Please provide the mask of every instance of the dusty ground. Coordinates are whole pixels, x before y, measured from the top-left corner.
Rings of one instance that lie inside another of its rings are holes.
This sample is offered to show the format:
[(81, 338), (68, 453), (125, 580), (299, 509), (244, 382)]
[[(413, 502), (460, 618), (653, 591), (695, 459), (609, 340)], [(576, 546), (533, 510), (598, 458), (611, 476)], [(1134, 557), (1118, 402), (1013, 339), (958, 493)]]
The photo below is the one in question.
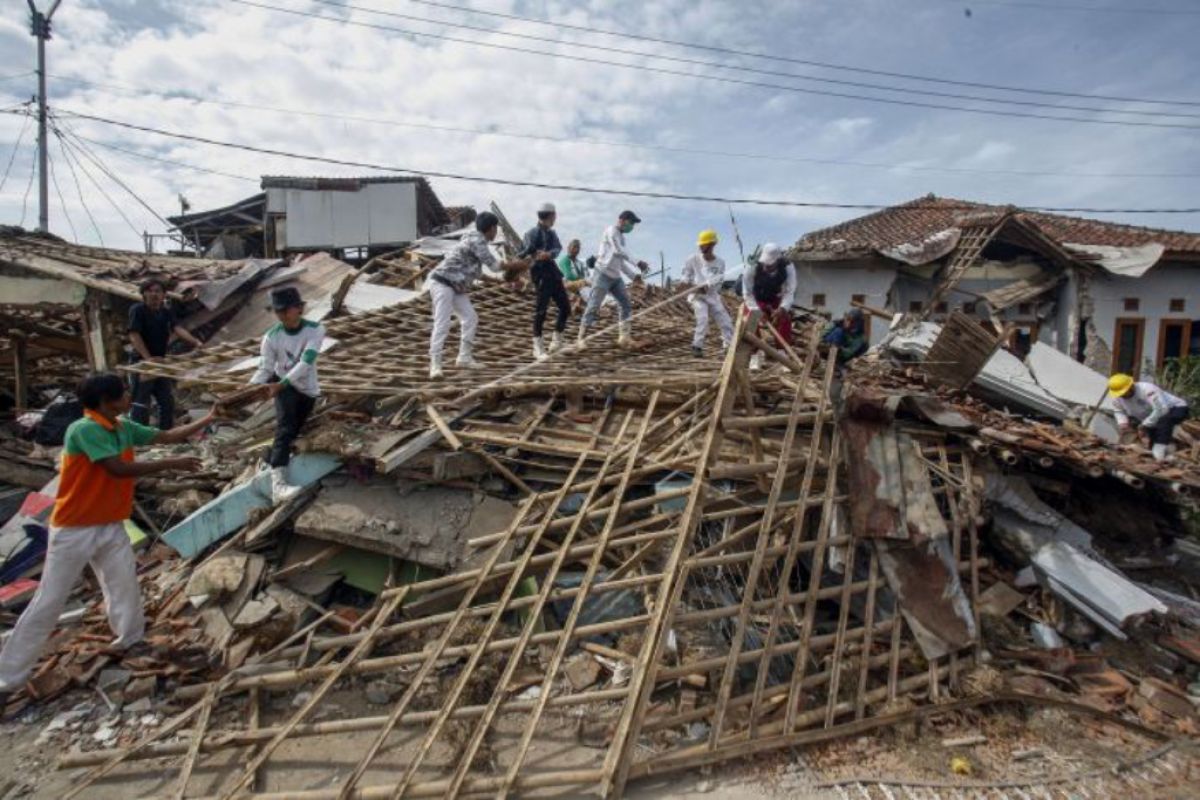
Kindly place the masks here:
[[(834, 789), (815, 787), (822, 780), (896, 778), (915, 782), (1027, 780), (1034, 781), (1103, 768), (1151, 749), (1155, 743), (1115, 727), (1045, 709), (949, 714), (921, 727), (907, 726), (797, 751), (778, 752), (714, 768), (655, 778), (631, 785), (626, 797), (684, 799), (715, 797), (748, 800), (840, 797)], [(101, 746), (94, 732), (111, 727), (112, 717), (102, 712), (103, 704), (77, 692), (0, 727), (0, 798), (60, 798), (83, 771), (60, 772), (53, 769), (57, 755), (85, 743), (88, 750)], [(373, 736), (369, 732), (292, 740), (281, 747), (262, 774), (258, 790), (281, 792), (334, 787), (349, 773)], [(561, 714), (546, 718), (531, 753), (530, 768), (595, 768), (605, 751), (578, 744), (579, 718)], [(106, 800), (168, 796), (173, 789), (180, 758), (137, 762), (93, 786), (82, 797)], [(1192, 798), (1200, 796), (1200, 762), (1193, 752), (1172, 757), (1172, 770), (1162, 770), (1152, 781), (1135, 784), (1096, 782), (1087, 784), (1089, 796), (1138, 795), (1145, 798)], [(231, 750), (203, 759), (188, 787), (189, 797), (210, 796), (245, 763), (249, 752)], [(389, 783), (398, 777), (420, 735), (410, 728), (395, 735), (360, 785)], [(376, 715), (382, 708), (368, 704), (361, 686), (335, 693), (315, 719)], [(163, 713), (141, 714), (125, 722), (112, 746), (153, 728)], [(520, 731), (501, 722), (488, 750), (501, 763)], [(78, 730), (45, 732), (51, 720), (72, 707), (92, 709), (86, 718), (71, 723)], [(263, 707), (267, 725), (287, 717), (293, 697), (280, 694)], [(988, 739), (982, 744), (946, 748), (942, 740), (978, 734)], [(233, 727), (241, 711), (230, 708), (213, 719), (212, 728)], [(438, 741), (431, 752), (432, 761), (443, 763), (453, 755), (452, 744)], [(972, 773), (966, 778), (954, 776), (950, 764), (957, 757), (965, 759)], [(545, 791), (537, 796), (563, 798), (586, 796), (575, 791)], [(921, 796), (955, 796), (950, 790), (926, 791)], [(1040, 751), (1032, 758), (1013, 760), (1015, 752)], [(887, 797), (882, 789), (867, 787), (868, 797)], [(432, 769), (420, 778), (443, 777)], [(1051, 796), (1084, 796), (1068, 791)], [(855, 787), (850, 796), (863, 796)]]

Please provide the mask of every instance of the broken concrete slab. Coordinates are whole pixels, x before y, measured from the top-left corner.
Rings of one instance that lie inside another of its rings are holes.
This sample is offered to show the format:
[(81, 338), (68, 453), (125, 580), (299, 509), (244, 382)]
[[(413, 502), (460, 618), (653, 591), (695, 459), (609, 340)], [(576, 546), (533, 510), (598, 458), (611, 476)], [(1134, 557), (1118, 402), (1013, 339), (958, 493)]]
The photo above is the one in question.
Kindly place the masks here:
[(222, 598), (234, 594), (245, 581), (249, 556), (244, 553), (233, 551), (209, 559), (195, 569), (189, 579), (184, 593), (189, 597)]
[(1116, 571), (1089, 557), (1080, 550), (1065, 542), (1052, 542), (1040, 548), (1032, 558), (1035, 572), (1042, 582), (1102, 627), (1120, 638), (1125, 638), (1119, 629), (1134, 618), (1150, 614), (1166, 614), (1167, 606)]
[(319, 496), (295, 521), (295, 531), (301, 535), (401, 558), (438, 570), (452, 570), (461, 563), (465, 553), (467, 539), (503, 531), (513, 519), (515, 507), (508, 503), (470, 491), (444, 487), (428, 487), (406, 482), (379, 481), (364, 484), (340, 476), (326, 481)]
[[(163, 534), (162, 539), (184, 558), (191, 558), (213, 543), (241, 528), (249, 522), (253, 511), (272, 508), (269, 472), (260, 472), (221, 495)], [(333, 472), (342, 463), (336, 457), (321, 453), (304, 453), (293, 458), (288, 468), (288, 479), (293, 485), (306, 486)]]
[(239, 631), (256, 627), (267, 621), (279, 608), (279, 604), (267, 594), (247, 602), (232, 621), (233, 627)]

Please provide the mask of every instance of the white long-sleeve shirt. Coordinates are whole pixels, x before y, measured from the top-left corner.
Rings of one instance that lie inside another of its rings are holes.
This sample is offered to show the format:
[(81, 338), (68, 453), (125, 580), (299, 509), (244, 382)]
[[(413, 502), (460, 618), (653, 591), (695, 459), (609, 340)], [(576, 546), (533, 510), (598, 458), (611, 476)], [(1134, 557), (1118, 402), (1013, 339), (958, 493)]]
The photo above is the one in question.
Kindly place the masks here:
[(1137, 420), (1142, 427), (1151, 428), (1167, 413), (1174, 408), (1188, 406), (1186, 401), (1149, 382), (1136, 382), (1132, 396), (1114, 398), (1115, 416), (1119, 425), (1124, 426), (1128, 425), (1131, 419)]
[[(761, 266), (756, 260), (748, 263), (743, 274), (743, 295), (745, 306), (751, 310), (755, 310), (759, 308), (753, 289), (755, 277)], [(785, 279), (781, 294), (780, 309), (789, 310), (793, 304), (797, 287), (797, 280), (794, 266), (788, 261), (785, 268)]]
[[(724, 280), (725, 262), (719, 257), (714, 256), (711, 261), (706, 259), (702, 253), (693, 253), (684, 263), (681, 276), (683, 282), (710, 289), (719, 289)], [(689, 299), (694, 299), (699, 296), (698, 292), (689, 295)]]
[(287, 330), (280, 322), (264, 333), (260, 350), (260, 363), (250, 382), (256, 384), (268, 383), (274, 376), (309, 397), (319, 397), (320, 391), (316, 363), (326, 332), (323, 324), (303, 319), (300, 327), (294, 331)]
[(618, 226), (612, 225), (605, 229), (599, 248), (596, 260), (596, 271), (611, 278), (619, 278), (623, 272), (630, 280), (641, 274), (637, 266), (637, 261), (627, 252), (625, 244), (625, 236)]

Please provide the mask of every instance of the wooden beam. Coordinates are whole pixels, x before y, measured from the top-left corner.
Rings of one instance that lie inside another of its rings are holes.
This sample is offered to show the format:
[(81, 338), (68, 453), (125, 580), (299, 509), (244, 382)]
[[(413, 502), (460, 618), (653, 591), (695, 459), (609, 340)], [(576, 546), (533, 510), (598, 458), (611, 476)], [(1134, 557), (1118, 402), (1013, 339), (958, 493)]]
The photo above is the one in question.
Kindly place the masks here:
[(28, 346), (25, 337), (13, 337), (12, 342), (14, 381), (14, 391), (15, 405), (17, 409), (24, 409), (28, 407), (28, 397), (29, 379), (27, 359)]

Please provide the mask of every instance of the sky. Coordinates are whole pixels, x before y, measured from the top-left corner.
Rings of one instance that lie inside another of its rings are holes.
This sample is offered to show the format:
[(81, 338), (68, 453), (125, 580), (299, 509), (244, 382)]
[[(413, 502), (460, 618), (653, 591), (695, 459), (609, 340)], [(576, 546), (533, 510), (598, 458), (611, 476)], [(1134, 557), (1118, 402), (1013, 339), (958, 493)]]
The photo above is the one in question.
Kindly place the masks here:
[[(51, 137), (51, 231), (86, 244), (142, 249), (142, 232), (163, 233), (183, 194), (197, 211), (254, 195), (262, 174), (359, 176), (376, 172), (192, 143), (69, 116), (87, 114), (190, 135), (303, 154), (478, 177), (609, 189), (792, 202), (892, 204), (927, 194), (1025, 206), (1135, 209), (1200, 207), (1195, 187), (1200, 173), (1200, 61), (1194, 48), (1200, 5), (1196, 0), (988, 0), (738, 0), (443, 0), (249, 0), (63, 0), (48, 47), (50, 103), (71, 143), (68, 159), (57, 137)], [(740, 261), (727, 203), (654, 199), (432, 177), (432, 186), (445, 204), (484, 207), (493, 199), (520, 230), (534, 223), (537, 204), (555, 202), (561, 238), (581, 238), (587, 255), (620, 211), (630, 207), (645, 221), (628, 240), (634, 254), (675, 274), (703, 228), (716, 228), (727, 263)], [(26, 117), (4, 113), (0, 118), (0, 224), (37, 225), (33, 131)], [(0, 110), (26, 102), (35, 91), (36, 52), (24, 0), (2, 0), (0, 9)], [(828, 208), (739, 205), (732, 207), (746, 250), (766, 240), (791, 245), (804, 233), (868, 212)], [(822, 95), (812, 91), (890, 98), (908, 102), (1143, 123), (1118, 125), (963, 112)], [(1078, 94), (1084, 97), (1009, 92), (799, 64), (796, 60), (965, 82)], [(828, 81), (843, 81), (1108, 111), (1074, 111), (902, 93)], [(1118, 214), (1098, 218), (1175, 229), (1200, 230), (1200, 214)], [(724, 53), (640, 40), (629, 34), (722, 48)], [(497, 13), (552, 22), (548, 25), (499, 17)], [(272, 6), (324, 17), (298, 16), (259, 6)], [(1182, 105), (1132, 103), (1130, 99), (1172, 101)]]

